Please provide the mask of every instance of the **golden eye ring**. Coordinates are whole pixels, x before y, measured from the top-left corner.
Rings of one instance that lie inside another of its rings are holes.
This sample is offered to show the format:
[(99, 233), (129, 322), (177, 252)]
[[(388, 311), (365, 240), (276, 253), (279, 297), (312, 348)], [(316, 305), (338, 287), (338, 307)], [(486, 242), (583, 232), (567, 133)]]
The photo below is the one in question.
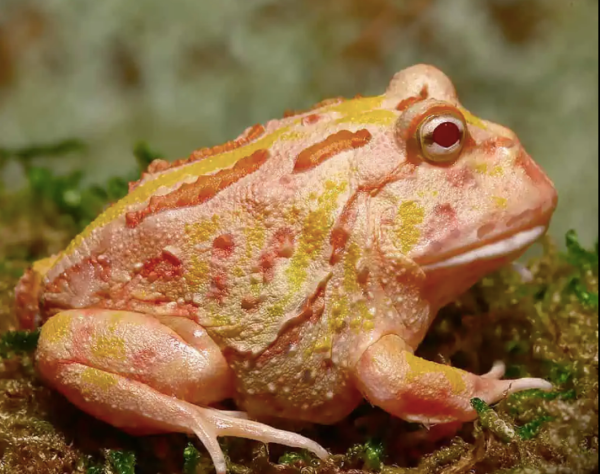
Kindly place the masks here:
[(427, 160), (436, 163), (448, 163), (456, 160), (462, 151), (466, 136), (466, 124), (464, 119), (460, 114), (448, 112), (432, 114), (422, 120), (417, 129), (417, 140), (422, 156)]

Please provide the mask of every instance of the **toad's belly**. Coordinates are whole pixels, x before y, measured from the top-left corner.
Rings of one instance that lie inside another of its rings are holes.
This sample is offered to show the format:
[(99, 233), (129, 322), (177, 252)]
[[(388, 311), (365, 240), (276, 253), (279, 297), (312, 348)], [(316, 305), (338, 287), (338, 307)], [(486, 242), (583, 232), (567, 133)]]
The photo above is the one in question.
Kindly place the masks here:
[(262, 355), (252, 361), (236, 356), (227, 358), (236, 375), (236, 401), (239, 407), (253, 416), (262, 418), (273, 417), (327, 424), (334, 423), (346, 417), (361, 401), (362, 397), (352, 382), (349, 369), (333, 363), (326, 353), (303, 354), (299, 347), (285, 353), (281, 352), (269, 358)]

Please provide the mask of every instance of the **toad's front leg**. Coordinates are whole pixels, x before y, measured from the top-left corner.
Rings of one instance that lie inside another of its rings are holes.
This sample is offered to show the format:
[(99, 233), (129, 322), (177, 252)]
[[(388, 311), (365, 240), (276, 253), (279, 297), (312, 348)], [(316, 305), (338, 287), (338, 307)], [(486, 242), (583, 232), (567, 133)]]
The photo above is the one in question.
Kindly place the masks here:
[(528, 389), (551, 390), (552, 386), (549, 382), (535, 378), (524, 378), (513, 380), (498, 380), (503, 374), (503, 366), (497, 365), (487, 374), (480, 376), (458, 369), (425, 360), (413, 355), (399, 336), (387, 335), (369, 347), (361, 357), (355, 370), (356, 383), (363, 394), (371, 403), (402, 419), (412, 422), (432, 424), (474, 420), (477, 415), (470, 403), (471, 399), (477, 397), (488, 403), (495, 403), (509, 394)]
[(79, 408), (112, 425), (134, 434), (146, 434), (162, 432), (180, 432), (194, 434), (203, 442), (212, 458), (218, 474), (224, 474), (226, 470), (224, 457), (217, 441), (217, 436), (236, 436), (308, 449), (324, 459), (328, 453), (315, 442), (293, 433), (283, 431), (246, 419), (238, 414), (207, 408), (209, 404), (233, 396), (233, 377), (218, 347), (200, 326), (186, 319), (166, 317), (157, 318), (139, 313), (90, 309), (65, 311), (50, 318), (42, 328), (36, 357), (38, 368), (43, 378)]

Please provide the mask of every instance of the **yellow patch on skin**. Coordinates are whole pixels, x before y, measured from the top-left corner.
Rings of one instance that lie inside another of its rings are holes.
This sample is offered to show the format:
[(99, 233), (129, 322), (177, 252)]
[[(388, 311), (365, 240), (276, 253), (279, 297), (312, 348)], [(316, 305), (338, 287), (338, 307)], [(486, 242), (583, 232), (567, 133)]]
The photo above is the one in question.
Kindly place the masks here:
[(347, 317), (349, 313), (348, 302), (347, 298), (344, 296), (337, 295), (331, 306), (330, 316), (329, 321), (330, 329), (335, 332), (339, 332), (344, 326)]
[(340, 103), (331, 105), (318, 110), (322, 112), (338, 112), (348, 117), (348, 118), (359, 115), (365, 112), (369, 112), (380, 108), (384, 98), (381, 94), (380, 96), (366, 97), (348, 100), (344, 101)]
[(374, 322), (369, 320), (364, 322), (363, 327), (362, 329), (366, 331), (372, 330), (375, 326)]
[(488, 170), (488, 165), (485, 163), (476, 163), (473, 168), (474, 168), (475, 172), (482, 174), (486, 174)]
[(421, 190), (416, 192), (417, 197), (424, 198), (428, 196), (429, 194), (431, 197), (435, 197), (440, 193), (436, 190), (430, 191), (425, 190)]
[(192, 291), (196, 292), (203, 287), (208, 280), (209, 274), (209, 262), (200, 255), (193, 255), (191, 258), (191, 263), (187, 271), (185, 272), (184, 277)]
[(289, 208), (284, 211), (283, 217), (287, 223), (296, 223), (299, 218), (301, 214), (301, 210), (298, 207), (294, 206), (290, 206)]
[(43, 325), (42, 330), (43, 337), (53, 344), (60, 342), (71, 334), (71, 324), (72, 318), (69, 314), (59, 313), (52, 317)]
[(330, 335), (326, 335), (322, 340), (318, 341), (317, 342), (313, 350), (315, 352), (327, 352), (331, 350), (332, 346), (332, 341)]
[[(192, 292), (199, 292), (208, 280), (209, 274), (209, 264), (207, 259), (204, 254), (196, 253), (191, 256), (191, 261), (184, 274), (184, 278), (188, 284)], [(193, 224), (186, 224), (185, 231), (191, 243), (196, 245), (204, 243), (210, 240), (216, 233), (220, 227), (219, 216), (214, 215), (210, 218)]]
[(299, 141), (306, 137), (306, 133), (305, 133), (298, 131), (291, 131), (287, 133), (286, 133), (280, 137), (281, 142), (282, 141)]
[(274, 321), (281, 320), (282, 316), (284, 316), (286, 308), (292, 298), (290, 294), (288, 294), (280, 300), (270, 306), (266, 310), (266, 315), (269, 321)]
[(492, 198), (496, 206), (502, 209), (506, 208), (507, 206), (507, 199), (502, 197), (494, 196), (492, 196)]
[(259, 220), (255, 219), (253, 222), (252, 227), (249, 226), (244, 228), (244, 232), (246, 239), (246, 255), (249, 259), (255, 252), (260, 252), (265, 245), (266, 237), (266, 230), (263, 225)]
[(452, 392), (455, 394), (462, 394), (466, 389), (466, 383), (463, 377), (464, 372), (459, 369), (444, 365), (435, 363), (415, 356), (408, 352), (404, 352), (404, 357), (410, 370), (405, 376), (407, 384), (421, 377), (436, 374), (443, 374), (450, 384)]
[(400, 204), (396, 218), (396, 237), (401, 250), (404, 254), (408, 253), (418, 242), (422, 232), (416, 227), (423, 222), (424, 216), (424, 211), (422, 207), (414, 201), (406, 201)]
[(96, 358), (104, 360), (116, 360), (121, 361), (126, 359), (126, 345), (123, 338), (115, 335), (96, 334), (92, 338), (90, 349), (91, 354)]
[(210, 220), (206, 220), (192, 224), (186, 224), (185, 231), (188, 236), (193, 244), (197, 244), (205, 242), (209, 240), (216, 232), (220, 226), (219, 221), (219, 217), (215, 214)]
[[(204, 308), (206, 314), (202, 316), (202, 323), (205, 327), (216, 328), (231, 326), (230, 315), (225, 315), (221, 313), (222, 309), (219, 304), (214, 301), (210, 300), (205, 303)], [(238, 331), (240, 329), (235, 329)]]
[(108, 317), (107, 334), (98, 333), (94, 333), (91, 340), (90, 349), (91, 354), (96, 358), (106, 360), (125, 360), (126, 356), (126, 344), (123, 338), (115, 334), (125, 317), (124, 313), (120, 312), (111, 312)]
[(317, 208), (309, 212), (304, 222), (303, 227), (298, 240), (297, 248), (285, 273), (290, 283), (290, 290), (295, 293), (299, 292), (307, 277), (307, 269), (311, 261), (316, 258), (321, 250), (326, 239), (329, 235), (334, 222), (332, 217), (332, 213), (336, 206), (338, 197), (347, 187), (347, 182), (335, 183), (332, 181), (325, 181), (325, 191), (319, 196)]
[(502, 167), (500, 166), (496, 166), (489, 172), (490, 176), (496, 176), (494, 177), (502, 176), (504, 173), (504, 171)]
[[(108, 319), (110, 324), (109, 325), (109, 329), (112, 333), (113, 332), (117, 329), (118, 325), (125, 319), (125, 314), (122, 312), (118, 311), (114, 311), (109, 314)], [(129, 321), (129, 324), (132, 324), (132, 321)]]
[(267, 309), (267, 313), (270, 318), (273, 319), (277, 319), (284, 315), (285, 313), (285, 309), (286, 303), (285, 301), (281, 301), (271, 306)]
[(89, 367), (84, 369), (80, 375), (81, 388), (84, 393), (93, 393), (95, 388), (103, 391), (107, 391), (118, 383), (117, 377), (113, 374)]
[(389, 110), (381, 109), (379, 110), (374, 110), (346, 116), (335, 121), (337, 123), (348, 123), (369, 124), (382, 125), (380, 126), (392, 125), (399, 115)]
[(504, 172), (502, 166), (497, 165), (490, 170), (487, 163), (476, 163), (473, 167), (474, 171), (480, 174), (483, 174), (495, 177), (503, 176)]
[(355, 329), (366, 330), (372, 329), (374, 326), (373, 321), (373, 316), (370, 312), (365, 301), (363, 300), (358, 300), (354, 305), (354, 309), (355, 315), (354, 319), (350, 323), (350, 327)]
[(462, 107), (459, 107), (460, 112), (462, 113), (464, 117), (468, 124), (475, 126), (481, 129), (486, 130), (487, 128), (485, 124), (482, 120), (475, 116), (467, 110)]
[(348, 246), (344, 260), (344, 275), (343, 284), (344, 288), (348, 293), (355, 292), (360, 290), (357, 280), (357, 264), (360, 257), (360, 248), (356, 242), (351, 242)]
[(214, 326), (218, 327), (219, 326), (225, 326), (230, 324), (230, 319), (226, 316), (219, 314), (215, 314), (212, 319), (214, 323)]
[(241, 159), (261, 149), (270, 149), (274, 143), (289, 131), (289, 127), (283, 127), (246, 145), (227, 152), (206, 158), (181, 167), (175, 167), (162, 173), (155, 178), (142, 183), (119, 201), (110, 207), (78, 235), (68, 246), (62, 255), (69, 255), (96, 229), (104, 226), (114, 220), (124, 216), (130, 206), (145, 202), (157, 191), (162, 187), (170, 188), (183, 182), (187, 178), (205, 175), (229, 168)]
[(235, 266), (232, 271), (232, 273), (234, 276), (239, 278), (244, 276), (245, 274), (245, 273), (244, 269), (240, 266)]
[(43, 277), (54, 264), (56, 261), (58, 256), (51, 256), (34, 262), (32, 266), (32, 270), (39, 275)]

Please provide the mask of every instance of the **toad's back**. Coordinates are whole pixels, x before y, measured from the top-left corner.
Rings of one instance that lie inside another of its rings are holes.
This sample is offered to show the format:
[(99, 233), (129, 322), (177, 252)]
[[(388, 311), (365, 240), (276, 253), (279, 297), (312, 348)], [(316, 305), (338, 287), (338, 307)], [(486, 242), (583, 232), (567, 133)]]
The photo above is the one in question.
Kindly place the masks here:
[[(378, 97), (328, 100), (307, 112), (249, 128), (237, 139), (224, 145), (195, 151), (189, 159), (173, 163), (155, 161), (139, 182), (132, 184), (129, 194), (111, 207), (77, 237), (59, 257), (47, 273), (43, 290), (43, 310), (46, 316), (66, 308), (96, 307), (185, 316), (197, 320), (227, 346), (243, 351), (261, 352), (274, 341), (286, 322), (304, 318), (317, 299), (323, 304), (325, 286), (335, 272), (331, 253), (340, 254), (348, 242), (347, 227), (339, 226), (339, 233), (332, 232), (359, 185), (360, 161), (389, 145), (394, 123), (398, 116), (397, 98)], [(356, 226), (352, 240), (361, 243), (360, 226)]]

